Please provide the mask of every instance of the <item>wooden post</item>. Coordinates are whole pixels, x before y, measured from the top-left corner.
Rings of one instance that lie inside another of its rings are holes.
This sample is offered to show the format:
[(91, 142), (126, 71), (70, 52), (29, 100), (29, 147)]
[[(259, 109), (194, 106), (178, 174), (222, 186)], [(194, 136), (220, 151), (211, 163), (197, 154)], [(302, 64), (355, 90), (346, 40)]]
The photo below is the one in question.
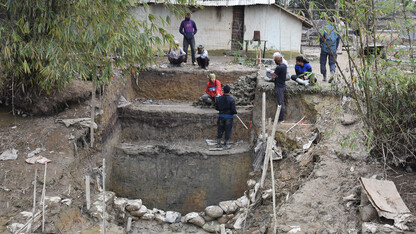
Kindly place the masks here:
[(273, 139), (274, 139), (278, 121), (278, 118), (280, 114), (281, 109), (281, 105), (280, 104), (277, 108), (274, 121), (273, 124), (272, 131), (269, 138), (268, 137), (266, 152), (263, 167), (262, 178), (261, 176), (260, 187), (263, 188), (264, 186), (264, 182), (266, 175), (268, 167), (269, 156), (270, 158), (272, 153), (272, 149)]
[(86, 177), (86, 196), (87, 210), (91, 209), (90, 208), (91, 203), (90, 198), (90, 177), (88, 174)]
[(91, 107), (91, 116), (90, 133), (90, 145), (92, 149), (94, 145), (94, 130), (95, 112), (95, 100), (96, 86), (94, 81), (92, 81), (92, 90)]
[(265, 127), (266, 117), (266, 95), (264, 91), (262, 94), (262, 137), (264, 142), (266, 139), (266, 131)]
[(105, 186), (105, 157), (103, 160), (103, 233), (106, 234), (106, 222), (105, 217), (106, 219), (105, 215), (106, 211), (105, 196), (106, 197), (105, 191), (106, 193)]
[(42, 233), (44, 233), (45, 214), (45, 199), (46, 187), (46, 183), (47, 167), (47, 161), (45, 164), (44, 178), (43, 182), (42, 197)]
[(36, 194), (37, 178), (37, 168), (35, 169), (34, 186), (33, 199), (33, 203), (32, 218), (30, 223), (27, 228), (27, 231), (26, 232), (32, 233), (31, 227), (32, 227), (33, 222), (36, 210)]
[[(272, 233), (274, 234), (276, 233), (277, 225), (276, 205), (275, 190), (275, 182), (274, 173), (273, 164), (273, 160), (271, 156), (271, 155), (269, 156), (270, 162), (271, 172), (272, 186), (272, 190), (273, 210), (273, 229)], [(271, 139), (271, 142), (273, 142), (273, 139)], [(269, 151), (271, 151), (270, 149)]]

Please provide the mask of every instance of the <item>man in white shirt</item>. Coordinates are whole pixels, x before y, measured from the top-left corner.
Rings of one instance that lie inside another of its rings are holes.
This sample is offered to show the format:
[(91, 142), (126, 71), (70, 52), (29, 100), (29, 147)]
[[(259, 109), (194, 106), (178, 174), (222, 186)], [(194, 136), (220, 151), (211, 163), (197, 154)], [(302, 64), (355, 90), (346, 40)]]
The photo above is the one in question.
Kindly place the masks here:
[(207, 70), (207, 68), (209, 64), (209, 59), (207, 49), (206, 51), (202, 45), (199, 45), (196, 52), (195, 57), (200, 68)]
[(168, 59), (170, 63), (170, 67), (177, 66), (182, 66), (182, 64), (185, 60), (186, 53), (183, 50), (179, 45), (179, 42), (175, 40), (175, 44), (174, 46), (170, 48), (168, 55)]

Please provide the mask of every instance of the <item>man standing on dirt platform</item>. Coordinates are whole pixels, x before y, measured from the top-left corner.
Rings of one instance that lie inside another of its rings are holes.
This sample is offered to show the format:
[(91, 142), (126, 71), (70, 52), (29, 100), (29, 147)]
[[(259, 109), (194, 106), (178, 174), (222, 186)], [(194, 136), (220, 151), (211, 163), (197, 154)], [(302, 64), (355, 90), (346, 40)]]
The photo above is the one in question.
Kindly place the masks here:
[(326, 81), (327, 70), (326, 69), (326, 64), (329, 57), (329, 64), (331, 76), (328, 82), (331, 83), (333, 80), (335, 72), (335, 61), (337, 57), (337, 53), (336, 53), (338, 45), (339, 45), (340, 38), (332, 22), (325, 25), (321, 33), (320, 42), (321, 49), (320, 56), (320, 67), (321, 73), (323, 76), (323, 81)]
[(220, 148), (221, 146), (221, 141), (223, 133), (225, 132), (225, 135), (224, 148), (230, 148), (228, 144), (228, 141), (231, 135), (232, 128), (233, 124), (233, 115), (237, 113), (235, 104), (235, 100), (230, 96), (230, 90), (231, 90), (230, 86), (226, 85), (225, 87), (224, 85), (224, 95), (219, 97), (218, 96), (216, 110), (220, 111), (219, 112), (219, 115), (217, 123), (218, 128), (217, 137), (217, 147)]
[(284, 93), (286, 89), (286, 83), (285, 85), (287, 71), (287, 67), (283, 62), (283, 57), (280, 55), (275, 55), (274, 60), (277, 66), (276, 65), (275, 71), (270, 72), (271, 76), (274, 76), (275, 90), (276, 104), (281, 106), (281, 109), (278, 121), (281, 122), (284, 120)]
[(220, 81), (216, 79), (216, 75), (213, 73), (212, 73), (208, 76), (209, 80), (206, 87), (206, 93), (201, 96), (202, 101), (209, 104), (213, 104), (216, 102), (216, 98), (220, 97), (222, 94)]
[(195, 56), (195, 41), (194, 36), (197, 32), (197, 28), (195, 23), (194, 21), (190, 19), (191, 15), (191, 13), (187, 13), (184, 20), (181, 23), (179, 31), (183, 36), (184, 34), (183, 44), (183, 48), (186, 53), (185, 59), (184, 63), (186, 64), (188, 56), (188, 47), (190, 44), (191, 49), (192, 63), (194, 65), (196, 65)]

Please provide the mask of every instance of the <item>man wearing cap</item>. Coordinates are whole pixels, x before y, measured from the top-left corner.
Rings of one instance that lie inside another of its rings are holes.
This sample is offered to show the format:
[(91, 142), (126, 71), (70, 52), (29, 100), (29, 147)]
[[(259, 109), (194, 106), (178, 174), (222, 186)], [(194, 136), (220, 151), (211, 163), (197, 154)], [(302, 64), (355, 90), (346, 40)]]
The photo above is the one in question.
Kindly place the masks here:
[(283, 121), (284, 117), (284, 93), (286, 89), (286, 83), (285, 85), (287, 71), (287, 67), (283, 62), (283, 57), (279, 55), (274, 56), (274, 60), (277, 66), (276, 65), (275, 71), (270, 72), (273, 77), (274, 77), (275, 89), (276, 104), (281, 106), (281, 109), (280, 114), (278, 120), (279, 122)]
[(171, 68), (172, 67), (176, 65), (177, 66), (182, 66), (182, 62), (184, 62), (186, 54), (183, 50), (179, 45), (179, 43), (176, 39), (175, 41), (175, 45), (174, 46), (170, 48), (168, 55), (168, 59), (170, 63)]
[(224, 148), (229, 148), (228, 142), (231, 135), (232, 128), (233, 124), (233, 115), (237, 113), (235, 104), (235, 100), (230, 96), (230, 90), (231, 90), (230, 86), (226, 85), (225, 87), (224, 85), (224, 95), (219, 97), (218, 96), (216, 110), (220, 111), (219, 112), (219, 116), (217, 122), (218, 129), (217, 134), (217, 147), (221, 148), (221, 141), (223, 133), (225, 132), (225, 135)]
[(205, 94), (200, 98), (206, 103), (213, 104), (219, 96), (222, 96), (221, 84), (219, 80), (216, 79), (216, 75), (212, 73), (208, 76), (209, 80), (207, 84)]
[(187, 13), (184, 20), (181, 23), (179, 31), (182, 35), (184, 35), (183, 43), (183, 47), (186, 54), (184, 63), (188, 62), (187, 61), (188, 54), (188, 50), (189, 44), (191, 48), (192, 64), (196, 66), (195, 57), (195, 41), (194, 36), (197, 32), (197, 28), (195, 22), (189, 18), (191, 18), (191, 13)]
[(197, 49), (197, 51), (195, 55), (198, 65), (203, 69), (207, 70), (207, 68), (209, 64), (209, 59), (207, 50), (204, 49), (203, 45), (199, 45)]

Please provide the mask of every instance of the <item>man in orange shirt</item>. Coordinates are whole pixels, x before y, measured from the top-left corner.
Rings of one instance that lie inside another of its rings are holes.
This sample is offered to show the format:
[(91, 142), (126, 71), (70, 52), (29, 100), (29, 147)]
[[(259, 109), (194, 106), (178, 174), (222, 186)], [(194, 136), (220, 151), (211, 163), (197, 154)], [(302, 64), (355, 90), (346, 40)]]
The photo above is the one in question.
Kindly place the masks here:
[(205, 94), (200, 98), (206, 103), (212, 104), (215, 103), (216, 98), (223, 95), (221, 88), (221, 84), (219, 80), (216, 79), (216, 75), (212, 73), (209, 76), (209, 80), (207, 84)]

